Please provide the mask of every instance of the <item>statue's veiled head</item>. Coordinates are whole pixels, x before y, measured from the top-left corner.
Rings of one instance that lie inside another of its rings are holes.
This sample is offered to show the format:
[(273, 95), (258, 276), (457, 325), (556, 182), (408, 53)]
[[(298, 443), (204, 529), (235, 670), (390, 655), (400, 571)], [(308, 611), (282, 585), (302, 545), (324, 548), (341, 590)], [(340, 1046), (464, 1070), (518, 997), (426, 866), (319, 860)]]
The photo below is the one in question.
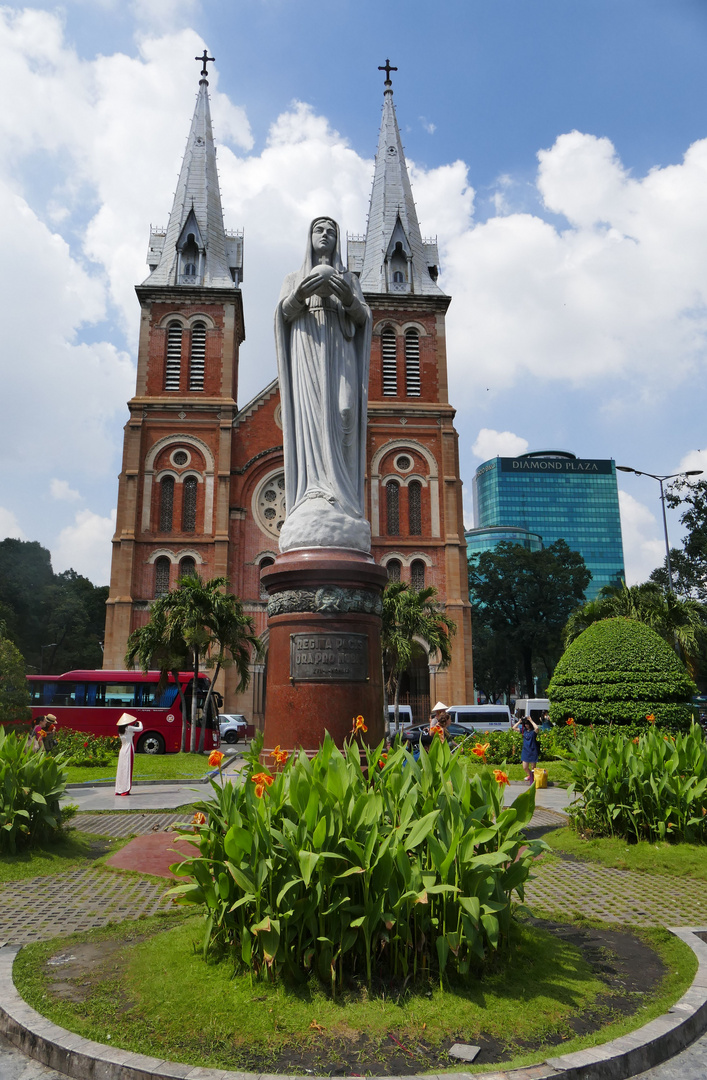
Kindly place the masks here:
[(314, 256), (318, 258), (322, 256), (331, 257), (336, 250), (338, 239), (338, 224), (329, 217), (321, 217), (314, 220), (311, 227), (311, 242)]

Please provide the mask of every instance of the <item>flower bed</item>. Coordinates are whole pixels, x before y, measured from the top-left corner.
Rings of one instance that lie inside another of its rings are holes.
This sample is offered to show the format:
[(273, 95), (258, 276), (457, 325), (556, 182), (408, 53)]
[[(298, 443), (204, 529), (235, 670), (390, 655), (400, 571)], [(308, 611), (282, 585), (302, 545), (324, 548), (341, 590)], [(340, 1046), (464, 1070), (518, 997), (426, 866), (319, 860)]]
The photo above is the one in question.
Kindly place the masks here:
[(7, 734), (0, 727), (0, 852), (14, 853), (44, 840), (59, 828), (61, 821), (59, 801), (66, 788), (66, 776), (63, 766), (63, 759), (35, 750), (28, 737), (18, 737), (14, 732)]
[(118, 755), (121, 745), (119, 736), (98, 736), (67, 729), (59, 729), (53, 734), (56, 741), (56, 750), (65, 755), (67, 764), (84, 767), (114, 765)]
[(420, 973), (469, 977), (488, 955), (508, 944), (513, 892), (521, 899), (534, 857), (545, 847), (541, 840), (528, 843), (521, 832), (534, 811), (534, 790), (523, 792), (510, 808), (503, 807), (503, 786), (488, 772), (469, 779), (461, 761), (440, 738), (416, 762), (405, 748), (362, 750), (353, 742), (342, 753), (328, 737), (312, 761), (303, 753), (286, 761), (275, 775), (252, 762), (235, 784), (213, 785), (214, 799), (197, 805), (193, 831), (198, 835), (200, 855), (172, 867), (176, 873), (193, 879), (170, 890), (176, 901), (205, 906), (204, 953), (212, 947), (229, 949), (239, 968), (272, 977), (282, 973), (301, 980), (314, 970), (336, 995), (346, 978), (362, 978), (369, 986), (374, 975), (404, 981)]
[(587, 728), (577, 737), (572, 761), (568, 761), (571, 775), (570, 789), (579, 797), (569, 810), (575, 828), (601, 835), (621, 836), (631, 840), (707, 842), (707, 747), (700, 727), (694, 723), (689, 732), (673, 734), (652, 726), (641, 734), (627, 739), (623, 729), (606, 733)]

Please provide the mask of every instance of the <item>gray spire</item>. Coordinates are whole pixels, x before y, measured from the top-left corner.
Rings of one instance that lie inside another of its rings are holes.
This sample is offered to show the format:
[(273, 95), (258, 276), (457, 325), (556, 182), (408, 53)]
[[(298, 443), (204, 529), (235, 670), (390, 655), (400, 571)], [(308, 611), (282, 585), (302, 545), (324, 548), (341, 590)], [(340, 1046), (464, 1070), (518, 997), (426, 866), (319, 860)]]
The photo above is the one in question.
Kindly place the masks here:
[(385, 84), (383, 110), (365, 242), (350, 240), (348, 247), (350, 269), (359, 271), (362, 291), (378, 293), (411, 293), (419, 295), (442, 295), (436, 283), (438, 258), (436, 240), (422, 240), (395, 112), (392, 85), (388, 69)]
[(207, 79), (201, 77), (196, 104), (167, 230), (151, 229), (147, 261), (152, 271), (144, 284), (163, 286), (185, 285), (218, 288), (233, 287), (240, 284), (242, 265), (242, 235), (227, 235), (224, 226), (210, 113)]

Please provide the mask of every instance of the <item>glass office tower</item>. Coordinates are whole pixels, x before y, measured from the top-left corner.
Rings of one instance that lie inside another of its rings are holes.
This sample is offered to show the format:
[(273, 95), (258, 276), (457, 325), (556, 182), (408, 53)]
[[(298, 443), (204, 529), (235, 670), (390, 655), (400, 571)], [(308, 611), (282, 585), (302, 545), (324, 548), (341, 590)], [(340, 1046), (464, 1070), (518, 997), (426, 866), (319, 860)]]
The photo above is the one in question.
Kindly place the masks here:
[(501, 527), (539, 534), (545, 547), (560, 539), (582, 555), (593, 577), (587, 590), (587, 599), (593, 599), (604, 585), (616, 585), (625, 576), (615, 464), (613, 460), (581, 459), (565, 451), (540, 451), (513, 458), (495, 458), (484, 463), (477, 469), (473, 483), (473, 495), (475, 528), (466, 534), (469, 554), (493, 548), (501, 537), (497, 530)]

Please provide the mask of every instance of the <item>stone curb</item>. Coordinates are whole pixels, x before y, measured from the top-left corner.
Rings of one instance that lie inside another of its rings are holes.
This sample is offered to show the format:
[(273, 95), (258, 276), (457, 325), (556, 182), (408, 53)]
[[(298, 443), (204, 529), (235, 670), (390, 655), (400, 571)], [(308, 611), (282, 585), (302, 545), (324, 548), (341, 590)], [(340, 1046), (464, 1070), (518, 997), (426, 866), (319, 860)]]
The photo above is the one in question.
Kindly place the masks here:
[[(384, 1080), (476, 1080), (545, 1080), (624, 1080), (673, 1057), (707, 1029), (707, 931), (706, 927), (670, 928), (672, 932), (692, 948), (698, 959), (698, 969), (691, 987), (666, 1013), (633, 1032), (604, 1044), (557, 1057), (536, 1065), (512, 1070), (474, 1074), (459, 1072), (402, 1077), (388, 1077)], [(76, 1080), (303, 1080), (299, 1077), (227, 1071), (166, 1061), (87, 1040), (56, 1025), (31, 1008), (19, 995), (13, 983), (12, 966), (21, 946), (0, 947), (0, 1032), (26, 1055)], [(313, 1077), (309, 1080), (329, 1080), (324, 1077)]]
[[(207, 773), (202, 777), (147, 780), (136, 780), (132, 781), (132, 787), (145, 786), (180, 786), (201, 785), (206, 784), (219, 773), (219, 769), (215, 768)], [(97, 781), (87, 781), (66, 784), (66, 790), (79, 790), (91, 787), (102, 788), (114, 786), (115, 780)], [(225, 758), (221, 766), (221, 771), (244, 754), (240, 750), (234, 752)]]

